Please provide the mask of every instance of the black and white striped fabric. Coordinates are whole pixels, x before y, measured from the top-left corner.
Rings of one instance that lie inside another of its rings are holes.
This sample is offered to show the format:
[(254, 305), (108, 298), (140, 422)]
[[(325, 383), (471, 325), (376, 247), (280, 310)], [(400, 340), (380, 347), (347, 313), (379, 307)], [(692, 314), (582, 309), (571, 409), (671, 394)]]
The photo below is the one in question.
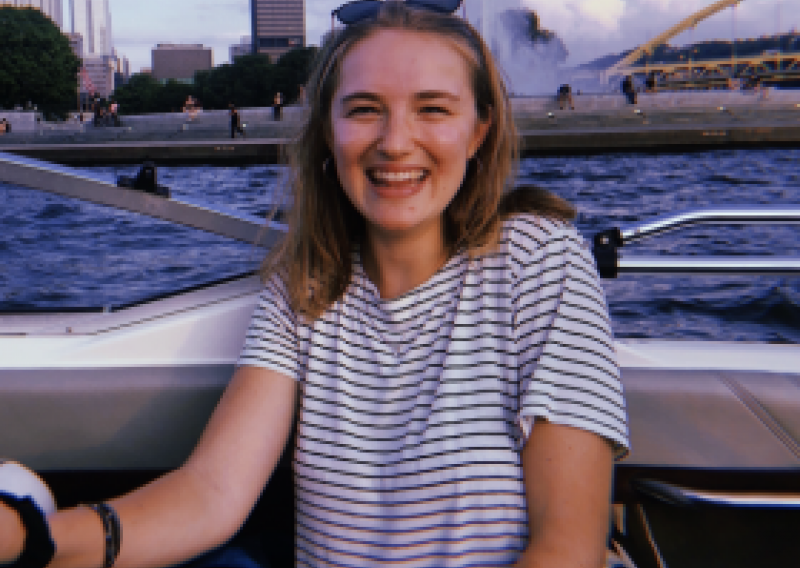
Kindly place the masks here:
[(358, 262), (347, 293), (316, 322), (301, 322), (288, 306), (285, 289), (277, 277), (266, 286), (253, 317), (239, 364), (265, 367), (295, 378), (302, 384), (294, 464), (297, 496), (297, 565), (347, 567), (400, 566), (410, 568), (499, 566), (512, 564), (527, 544), (527, 521), (520, 452), (535, 417), (591, 431), (611, 441), (622, 455), (628, 443), (626, 417), (605, 302), (590, 253), (573, 227), (530, 215), (521, 215), (506, 221), (500, 248), (480, 256), (457, 255), (425, 284), (398, 298), (384, 301)]

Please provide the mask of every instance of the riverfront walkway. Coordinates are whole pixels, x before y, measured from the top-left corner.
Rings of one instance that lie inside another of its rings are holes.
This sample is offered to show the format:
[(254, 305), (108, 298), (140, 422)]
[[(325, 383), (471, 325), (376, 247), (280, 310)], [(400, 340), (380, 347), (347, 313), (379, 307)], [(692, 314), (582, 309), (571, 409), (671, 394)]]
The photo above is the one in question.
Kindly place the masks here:
[[(620, 95), (574, 96), (575, 110), (560, 110), (554, 97), (514, 98), (513, 105), (524, 155), (629, 151), (685, 151), (707, 148), (800, 145), (800, 95), (799, 91), (772, 91), (766, 98), (761, 93), (735, 92), (664, 93), (640, 95), (636, 105), (628, 105)], [(0, 150), (68, 164), (135, 163), (148, 159), (163, 163), (279, 163), (284, 160), (286, 144), (292, 140), (305, 116), (303, 107), (285, 107), (282, 121), (273, 121), (271, 108), (240, 109), (247, 137), (231, 140), (227, 111), (204, 111), (192, 119), (186, 113), (122, 116), (120, 127), (98, 127), (79, 122), (47, 123), (35, 120), (33, 114), (18, 114), (0, 113), (17, 121), (11, 134), (0, 136)]]

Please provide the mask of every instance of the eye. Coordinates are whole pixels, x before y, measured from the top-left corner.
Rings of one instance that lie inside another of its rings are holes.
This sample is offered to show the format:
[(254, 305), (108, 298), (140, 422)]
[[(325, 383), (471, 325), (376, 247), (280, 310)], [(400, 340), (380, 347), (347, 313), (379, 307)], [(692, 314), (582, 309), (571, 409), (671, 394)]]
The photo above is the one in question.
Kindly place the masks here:
[(437, 105), (426, 105), (421, 107), (420, 111), (422, 114), (433, 115), (446, 115), (450, 114), (449, 110), (446, 107)]
[(349, 108), (346, 112), (346, 116), (351, 117), (366, 116), (372, 114), (377, 114), (381, 111), (377, 106), (369, 105), (360, 105)]

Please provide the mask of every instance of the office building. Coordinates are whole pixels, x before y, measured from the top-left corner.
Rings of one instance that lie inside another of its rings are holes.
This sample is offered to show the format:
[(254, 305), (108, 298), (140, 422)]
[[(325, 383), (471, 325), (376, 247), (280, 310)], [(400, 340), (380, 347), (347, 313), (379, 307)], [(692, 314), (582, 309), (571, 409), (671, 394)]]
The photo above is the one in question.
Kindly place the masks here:
[(73, 52), (78, 58), (82, 58), (83, 54), (83, 37), (81, 34), (73, 33), (65, 33), (66, 36), (70, 42), (70, 46)]
[(285, 53), (294, 48), (305, 46), (305, 0), (251, 0), (253, 52), (268, 54), (274, 62)]
[(84, 56), (82, 63), (82, 67), (80, 73), (80, 92), (89, 95), (97, 94), (99, 97), (108, 99), (114, 91), (115, 84), (116, 57), (111, 55), (106, 56)]
[(59, 28), (63, 30), (63, 19), (62, 0), (0, 0), (0, 7), (7, 6), (20, 7), (18, 8), (30, 7), (38, 9), (51, 19)]
[(210, 70), (213, 65), (212, 49), (199, 44), (159, 44), (152, 52), (152, 76), (159, 81), (165, 81), (169, 79), (173, 79), (184, 82), (193, 82), (195, 72), (202, 70)]
[(131, 76), (129, 59), (124, 56), (117, 59), (117, 72), (127, 81)]
[(116, 70), (114, 76), (114, 80), (115, 90), (129, 81), (130, 77), (130, 64), (128, 58), (123, 56), (124, 57), (117, 57), (116, 62)]
[(231, 45), (229, 49), (229, 54), (230, 62), (233, 63), (238, 56), (249, 55), (253, 53), (252, 36), (243, 36), (239, 44)]
[(109, 56), (113, 54), (113, 47), (111, 25), (111, 19), (109, 7), (109, 0), (70, 0), (72, 15), (72, 32), (81, 34), (83, 38), (84, 56), (92, 57)]

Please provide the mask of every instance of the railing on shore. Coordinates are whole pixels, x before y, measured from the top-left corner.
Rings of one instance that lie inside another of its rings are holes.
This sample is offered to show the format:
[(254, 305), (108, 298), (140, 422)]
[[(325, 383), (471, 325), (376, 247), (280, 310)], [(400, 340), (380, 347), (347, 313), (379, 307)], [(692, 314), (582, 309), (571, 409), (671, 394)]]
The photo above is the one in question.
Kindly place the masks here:
[[(645, 111), (676, 111), (692, 109), (696, 111), (713, 112), (720, 107), (736, 107), (766, 110), (787, 109), (800, 104), (800, 89), (770, 89), (766, 91), (736, 90), (682, 91), (639, 94), (636, 107)], [(185, 126), (189, 129), (215, 128), (224, 133), (229, 125), (228, 110), (202, 110), (194, 116), (184, 112), (138, 115), (121, 115), (122, 125), (136, 131), (173, 131)], [(79, 132), (92, 129), (91, 121), (80, 122), (74, 117), (64, 122), (46, 122), (40, 112), (28, 111), (0, 111), (0, 119), (5, 118), (11, 123), (13, 134), (40, 134), (58, 130)], [(573, 91), (574, 114), (595, 113), (613, 113), (631, 109), (622, 93), (581, 93)], [(295, 124), (301, 121), (307, 109), (300, 106), (288, 106), (283, 108), (283, 120), (279, 123), (274, 122), (271, 107), (240, 109), (242, 121), (251, 128)], [(554, 94), (511, 97), (512, 108), (519, 117), (534, 115), (544, 117), (546, 113), (559, 110), (559, 105)]]

